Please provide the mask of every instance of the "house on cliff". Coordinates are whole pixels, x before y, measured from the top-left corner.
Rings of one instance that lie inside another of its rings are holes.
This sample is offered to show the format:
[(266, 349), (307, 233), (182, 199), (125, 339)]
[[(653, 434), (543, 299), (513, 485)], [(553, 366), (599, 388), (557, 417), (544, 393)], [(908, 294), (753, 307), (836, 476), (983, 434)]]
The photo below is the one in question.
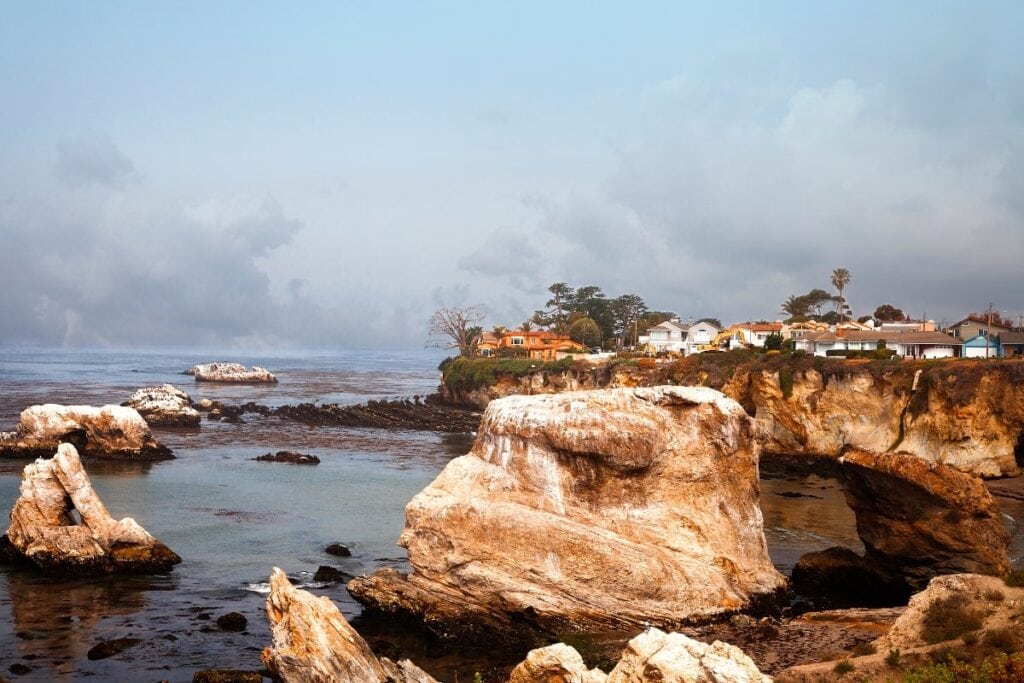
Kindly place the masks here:
[(1018, 358), (1024, 356), (1024, 332), (1008, 332), (999, 334), (999, 340), (1003, 357), (1013, 357)]
[(885, 330), (873, 330), (871, 331), (827, 331), (794, 339), (794, 348), (818, 356), (828, 356), (830, 351), (835, 355), (844, 351), (869, 351), (881, 348), (893, 349), (897, 357), (931, 359), (957, 357), (961, 355), (962, 341), (940, 332)]
[(999, 337), (993, 335), (991, 337), (983, 333), (974, 336), (963, 342), (963, 356), (970, 358), (990, 358), (999, 357), (1003, 355)]
[(683, 324), (677, 319), (671, 319), (650, 327), (647, 334), (639, 338), (639, 345), (649, 352), (656, 353), (670, 352), (675, 353), (684, 353), (685, 340), (687, 336), (687, 326)]
[(506, 349), (518, 355), (532, 359), (548, 361), (557, 359), (568, 353), (587, 353), (587, 348), (566, 336), (549, 331), (519, 330), (513, 330), (505, 333), (498, 341), (496, 346), (491, 351), (488, 344), (488, 355), (500, 355), (502, 350)]
[(989, 323), (987, 316), (972, 314), (967, 317), (949, 326), (946, 331), (958, 339), (963, 340), (968, 340), (979, 335), (984, 334), (1000, 335), (1004, 333), (1014, 332), (1011, 326), (995, 322)]

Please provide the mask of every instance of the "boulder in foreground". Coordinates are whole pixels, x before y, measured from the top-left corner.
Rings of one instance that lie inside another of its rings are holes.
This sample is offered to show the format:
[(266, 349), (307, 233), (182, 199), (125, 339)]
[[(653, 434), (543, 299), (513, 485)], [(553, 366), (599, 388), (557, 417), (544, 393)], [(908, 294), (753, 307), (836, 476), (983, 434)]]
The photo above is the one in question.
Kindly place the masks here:
[(768, 557), (758, 500), (758, 448), (754, 422), (735, 401), (714, 390), (700, 387), (658, 387), (501, 398), (490, 403), (471, 453), (456, 459), (406, 507), (407, 524), (399, 543), (408, 549), (413, 572), (407, 576), (388, 569), (349, 582), (350, 592), (370, 609), (413, 616), (438, 636), (489, 640), (497, 636), (531, 640), (530, 634), (636, 626), (648, 623), (663, 625), (742, 610), (781, 588), (785, 582)]
[[(40, 459), (25, 467), (19, 497), (11, 513), (11, 523), (5, 539), (9, 551), (49, 573), (79, 575), (97, 574), (163, 572), (169, 570), (182, 559), (130, 518), (114, 521), (94, 490), (74, 447), (69, 444), (61, 444), (51, 459)], [(81, 521), (74, 519), (76, 510)]]
[(326, 597), (317, 597), (292, 585), (283, 571), (275, 567), (270, 578), (270, 593), (267, 600), (267, 612), (274, 644), (264, 649), (262, 659), (269, 671), (287, 683), (437, 683), (434, 679), (407, 660), (395, 663), (385, 658), (378, 660), (362, 637), (350, 626), (336, 606)]
[(196, 381), (232, 383), (278, 383), (277, 379), (269, 370), (255, 365), (250, 369), (239, 363), (216, 362), (204, 364), (199, 364), (184, 373), (193, 375)]
[(628, 644), (619, 662), (610, 673), (606, 674), (597, 669), (587, 670), (580, 655), (574, 648), (560, 643), (531, 651), (525, 660), (512, 671), (509, 683), (533, 683), (555, 681), (571, 681), (575, 683), (770, 683), (772, 679), (760, 672), (752, 660), (740, 649), (727, 643), (715, 641), (710, 645), (690, 638), (680, 633), (666, 633), (652, 627), (634, 638)]
[(135, 408), (150, 426), (198, 426), (201, 421), (201, 414), (192, 406), (192, 402), (188, 394), (170, 384), (164, 384), (159, 386), (141, 388), (132, 394), (124, 405)]
[(15, 431), (0, 433), (0, 456), (32, 458), (49, 457), (62, 442), (72, 443), (85, 458), (149, 461), (173, 458), (171, 451), (154, 438), (148, 424), (134, 408), (112, 405), (98, 406), (43, 404), (29, 407), (22, 412)]

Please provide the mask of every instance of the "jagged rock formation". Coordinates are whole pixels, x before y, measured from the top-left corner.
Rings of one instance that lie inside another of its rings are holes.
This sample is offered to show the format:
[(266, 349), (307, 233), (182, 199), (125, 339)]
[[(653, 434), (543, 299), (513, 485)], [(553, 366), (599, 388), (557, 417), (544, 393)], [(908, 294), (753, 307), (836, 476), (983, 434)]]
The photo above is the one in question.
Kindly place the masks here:
[(267, 612), (274, 644), (264, 649), (262, 659), (269, 671), (288, 683), (437, 683), (434, 679), (406, 659), (396, 663), (385, 658), (377, 659), (363, 638), (350, 626), (336, 606), (326, 597), (318, 597), (292, 586), (283, 571), (275, 567), (270, 578), (271, 591), (267, 600)]
[(82, 457), (107, 459), (154, 460), (173, 458), (170, 450), (159, 444), (153, 436), (147, 423), (134, 408), (110, 405), (100, 407), (73, 405), (44, 404), (32, 406), (22, 411), (16, 430), (12, 432), (0, 432), (0, 456), (26, 458), (47, 457), (56, 450), (60, 442), (71, 442), (81, 453)]
[(415, 616), (437, 635), (489, 638), (497, 634), (512, 638), (532, 629), (547, 631), (666, 624), (740, 610), (785, 585), (768, 557), (758, 502), (756, 427), (738, 404), (712, 389), (692, 387), (660, 387), (507, 398), (490, 403), (471, 453), (456, 459), (406, 507), (407, 525), (398, 543), (408, 549), (413, 571), (408, 577), (387, 569), (349, 583), (350, 592), (369, 608)]
[(213, 362), (215, 363), (200, 364), (196, 365), (183, 374), (193, 375), (196, 381), (235, 383), (278, 383), (277, 379), (269, 370), (255, 365), (250, 369), (238, 363)]
[(766, 452), (839, 456), (846, 446), (880, 453), (900, 451), (949, 465), (961, 471), (987, 477), (1019, 474), (1024, 451), (1024, 364), (1009, 361), (986, 366), (968, 361), (949, 361), (939, 365), (923, 367), (902, 363), (885, 370), (834, 361), (815, 366), (742, 371), (722, 390), (748, 407), (766, 430)]
[(771, 683), (771, 678), (761, 673), (751, 659), (740, 649), (718, 640), (709, 645), (692, 639), (680, 633), (668, 633), (652, 628), (637, 636), (629, 642), (619, 662), (610, 673), (606, 674), (597, 669), (587, 670), (578, 651), (562, 643), (531, 651), (524, 662), (513, 670), (509, 683), (549, 683), (561, 682), (584, 683)]
[[(41, 459), (25, 467), (19, 496), (11, 513), (11, 524), (5, 537), (11, 551), (47, 572), (66, 574), (97, 574), (123, 572), (152, 572), (167, 571), (182, 560), (166, 546), (155, 539), (130, 517), (115, 522), (95, 492), (74, 447), (69, 444), (61, 444), (52, 459)], [(72, 511), (76, 511), (81, 521), (76, 521)]]
[(142, 388), (133, 393), (123, 405), (134, 408), (145, 420), (150, 426), (198, 426), (201, 421), (200, 413), (193, 407), (190, 397), (183, 391), (169, 384), (164, 384), (159, 386)]
[(849, 449), (841, 457), (845, 496), (857, 519), (857, 530), (865, 546), (868, 561), (881, 569), (902, 577), (913, 587), (921, 588), (935, 575), (965, 572), (995, 575), (1005, 574), (1010, 568), (1007, 552), (1009, 537), (993, 498), (980, 479), (916, 456), (900, 453), (881, 454)]

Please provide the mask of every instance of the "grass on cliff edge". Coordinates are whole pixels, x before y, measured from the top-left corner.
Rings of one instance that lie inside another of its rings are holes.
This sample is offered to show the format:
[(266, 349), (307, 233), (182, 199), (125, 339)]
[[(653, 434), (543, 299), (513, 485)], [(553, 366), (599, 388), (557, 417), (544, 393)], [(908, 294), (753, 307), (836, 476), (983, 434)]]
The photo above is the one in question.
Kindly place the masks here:
[(469, 391), (494, 384), (502, 375), (517, 378), (538, 372), (563, 372), (569, 370), (576, 362), (571, 358), (546, 362), (531, 359), (511, 358), (468, 358), (460, 357), (442, 365), (443, 381), (449, 388), (459, 391)]

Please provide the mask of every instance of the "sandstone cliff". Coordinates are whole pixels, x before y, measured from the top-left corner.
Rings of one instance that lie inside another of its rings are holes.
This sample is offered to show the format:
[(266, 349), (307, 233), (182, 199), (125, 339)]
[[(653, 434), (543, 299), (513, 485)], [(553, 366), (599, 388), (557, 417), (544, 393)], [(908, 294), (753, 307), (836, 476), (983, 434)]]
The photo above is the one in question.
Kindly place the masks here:
[(50, 456), (62, 441), (74, 444), (83, 457), (108, 459), (153, 460), (173, 458), (170, 450), (158, 443), (146, 422), (134, 408), (110, 405), (100, 407), (46, 404), (32, 406), (22, 411), (15, 432), (0, 432), (0, 456), (30, 458)]
[[(11, 523), (5, 538), (14, 554), (24, 558), (47, 572), (67, 574), (91, 574), (166, 571), (182, 559), (154, 538), (132, 519), (114, 520), (94, 490), (74, 447), (69, 444), (61, 444), (51, 459), (41, 459), (25, 467), (19, 497), (11, 513)], [(72, 512), (77, 512), (80, 522), (75, 519)]]
[(779, 453), (839, 456), (845, 446), (877, 452), (905, 452), (979, 476), (990, 477), (1020, 474), (1019, 460), (1024, 458), (1024, 365), (1016, 360), (990, 364), (968, 361), (945, 361), (929, 363), (893, 363), (877, 365), (836, 361), (816, 363), (804, 361), (795, 369), (785, 366), (763, 369), (751, 367), (738, 372), (723, 390), (750, 409), (766, 431), (765, 451)]
[(413, 571), (408, 577), (388, 569), (350, 582), (350, 591), (370, 608), (413, 615), (440, 636), (487, 636), (496, 632), (511, 636), (527, 627), (547, 631), (663, 624), (739, 610), (785, 585), (768, 557), (759, 509), (755, 425), (736, 402), (708, 388), (659, 387), (507, 398), (490, 403), (471, 453), (453, 460), (432, 484), (410, 502), (400, 544), (408, 549)]

